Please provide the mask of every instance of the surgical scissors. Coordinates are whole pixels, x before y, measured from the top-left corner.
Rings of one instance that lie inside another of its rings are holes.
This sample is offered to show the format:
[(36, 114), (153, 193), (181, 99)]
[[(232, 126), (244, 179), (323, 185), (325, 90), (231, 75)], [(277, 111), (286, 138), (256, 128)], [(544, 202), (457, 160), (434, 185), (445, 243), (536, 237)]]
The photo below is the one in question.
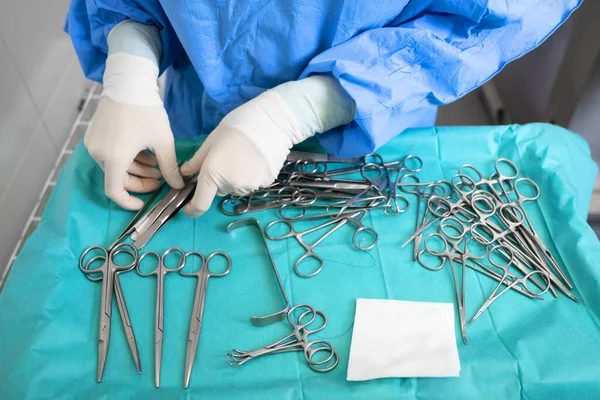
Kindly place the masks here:
[[(291, 308), (287, 314), (287, 318), (288, 322), (293, 329), (292, 333), (275, 342), (254, 351), (243, 351), (235, 349), (228, 353), (226, 357), (231, 366), (239, 366), (255, 358), (271, 354), (275, 354), (287, 352), (299, 351), (303, 352), (304, 357), (310, 368), (317, 372), (326, 372), (330, 371), (336, 367), (339, 361), (338, 355), (330, 342), (323, 340), (309, 341), (309, 335), (316, 333), (324, 329), (327, 324), (327, 318), (325, 314), (305, 304), (301, 304)], [(309, 329), (313, 323), (318, 324), (317, 317), (322, 320), (322, 324), (312, 329)], [(318, 361), (315, 356), (319, 353), (325, 353), (325, 357)], [(295, 312), (301, 313), (297, 318), (293, 317)]]
[[(93, 281), (102, 280), (102, 293), (100, 307), (98, 346), (97, 382), (101, 382), (106, 362), (111, 330), (113, 289), (117, 298), (117, 302), (131, 354), (139, 374), (141, 369), (138, 351), (133, 330), (119, 278), (119, 274), (131, 270), (135, 267), (138, 257), (137, 249), (129, 243), (122, 243), (114, 246), (111, 252), (100, 246), (89, 246), (81, 255), (79, 261), (79, 268), (86, 277)], [(132, 262), (122, 265), (115, 261), (116, 256), (122, 253), (132, 256)], [(103, 254), (94, 257), (84, 264), (85, 258), (89, 252), (99, 250)], [(102, 266), (90, 270), (90, 265), (97, 260), (102, 260)], [(99, 274), (101, 276), (93, 276)]]
[[(540, 296), (548, 290), (551, 284), (546, 272), (537, 270), (529, 272), (522, 278), (513, 279), (502, 291), (498, 292), (504, 281), (510, 275), (509, 270), (510, 266), (513, 265), (515, 260), (513, 252), (508, 248), (501, 244), (493, 247), (488, 254), (488, 259), (492, 265), (502, 270), (503, 272), (503, 277), (482, 306), (473, 317), (470, 321), (470, 323), (474, 321), (496, 300), (507, 291), (516, 285), (521, 285), (526, 291), (535, 296)], [(527, 284), (535, 274), (540, 274), (546, 283), (546, 287), (539, 292), (535, 292), (527, 286)], [(507, 261), (504, 263), (500, 263), (496, 261), (494, 255), (496, 252)], [(503, 251), (499, 252), (501, 248)]]
[[(374, 229), (367, 226), (361, 222), (366, 214), (366, 210), (360, 210), (352, 214), (344, 213), (340, 216), (327, 221), (322, 224), (300, 232), (296, 231), (291, 223), (295, 221), (284, 219), (273, 221), (265, 227), (265, 235), (271, 240), (283, 240), (292, 237), (305, 249), (305, 253), (295, 262), (294, 269), (297, 275), (304, 278), (308, 278), (316, 275), (322, 270), (324, 263), (323, 259), (314, 252), (314, 248), (329, 236), (348, 222), (350, 222), (357, 226), (352, 238), (352, 242), (355, 248), (362, 251), (366, 251), (374, 247), (378, 240), (378, 234)], [(318, 267), (312, 272), (305, 274), (300, 271), (299, 266), (301, 263), (311, 259), (318, 261)], [(328, 227), (332, 227), (319, 238), (310, 245), (303, 239), (306, 235)], [(369, 246), (362, 246), (361, 241), (358, 240), (358, 235), (363, 232), (369, 233), (375, 237)], [(283, 225), (288, 229), (287, 233), (279, 235), (273, 234), (269, 232), (274, 227), (278, 225)], [(359, 214), (363, 214), (358, 218)]]
[[(177, 272), (183, 269), (186, 263), (186, 253), (178, 247), (173, 247), (168, 249), (161, 255), (153, 251), (144, 253), (137, 262), (136, 269), (139, 275), (145, 277), (152, 276), (156, 276), (156, 303), (155, 310), (154, 349), (155, 385), (158, 389), (160, 382), (163, 344), (164, 328), (164, 289), (165, 277), (167, 273)], [(156, 267), (150, 272), (142, 272), (141, 267), (142, 261), (149, 256), (155, 257), (157, 261)], [(165, 264), (165, 260), (169, 254), (174, 252), (181, 253), (177, 267), (173, 268), (168, 268)]]
[[(195, 256), (199, 257), (201, 261), (200, 267), (195, 272), (187, 272), (180, 269), (180, 275), (191, 277), (196, 277), (197, 279), (193, 308), (191, 318), (186, 353), (184, 379), (184, 388), (188, 388), (201, 332), (202, 322), (205, 306), (206, 296), (209, 278), (217, 278), (226, 276), (230, 271), (232, 263), (228, 254), (223, 252), (214, 252), (205, 258), (202, 253), (196, 251), (186, 252), (186, 259)], [(218, 256), (224, 257), (227, 263), (226, 269), (222, 272), (212, 272), (209, 267), (211, 259)]]

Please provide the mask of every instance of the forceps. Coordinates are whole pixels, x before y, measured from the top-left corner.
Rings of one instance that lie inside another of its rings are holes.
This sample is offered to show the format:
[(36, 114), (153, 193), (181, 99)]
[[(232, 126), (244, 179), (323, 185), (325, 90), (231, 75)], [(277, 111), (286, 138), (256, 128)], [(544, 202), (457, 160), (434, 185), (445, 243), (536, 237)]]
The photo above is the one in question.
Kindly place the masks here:
[[(101, 381), (107, 358), (111, 328), (113, 287), (116, 296), (121, 318), (131, 353), (138, 372), (141, 373), (141, 369), (138, 351), (133, 330), (119, 278), (119, 273), (130, 271), (135, 267), (138, 256), (137, 249), (129, 243), (122, 243), (115, 246), (111, 251), (99, 246), (91, 246), (82, 253), (79, 260), (79, 268), (87, 278), (93, 281), (102, 280), (102, 294), (100, 308), (98, 345), (97, 383)], [(120, 252), (132, 256), (132, 261), (126, 265), (117, 264), (115, 258)], [(98, 250), (103, 254), (94, 257), (84, 264), (86, 254)], [(102, 260), (103, 264), (99, 268), (89, 269), (90, 265), (97, 260)], [(102, 276), (91, 276), (99, 273)]]
[(454, 204), (444, 197), (433, 195), (428, 198), (427, 205), (427, 211), (431, 212), (432, 218), (427, 222), (422, 224), (418, 230), (413, 233), (403, 244), (402, 248), (415, 239), (436, 222), (444, 218), (451, 216), (462, 216), (465, 222), (470, 222), (474, 220), (475, 216), (472, 212), (463, 208), (463, 200), (459, 199)]
[[(503, 274), (502, 280), (498, 284), (485, 302), (470, 321), (470, 323), (474, 321), (496, 300), (507, 291), (516, 285), (521, 285), (528, 292), (534, 296), (541, 296), (550, 288), (550, 281), (546, 272), (537, 270), (529, 272), (522, 278), (513, 279), (502, 291), (498, 292), (501, 287), (510, 274), (509, 269), (514, 262), (514, 253), (508, 248), (503, 245), (496, 245), (488, 252), (488, 259), (492, 265), (502, 270)], [(530, 281), (535, 274), (540, 274), (547, 285), (539, 292), (535, 292), (527, 286), (528, 281)], [(496, 262), (493, 256), (496, 251), (503, 258), (507, 260), (505, 263)], [(503, 251), (499, 252), (501, 248)]]
[[(338, 355), (330, 342), (323, 340), (309, 341), (308, 336), (324, 329), (327, 324), (327, 318), (325, 314), (305, 304), (292, 307), (287, 314), (287, 319), (294, 332), (286, 336), (281, 339), (262, 348), (252, 351), (243, 351), (235, 349), (230, 352), (226, 355), (228, 361), (231, 366), (239, 366), (255, 358), (271, 354), (275, 354), (287, 352), (299, 351), (303, 352), (304, 357), (310, 368), (317, 372), (326, 372), (330, 371), (336, 367), (339, 361)], [(308, 328), (316, 321), (317, 317), (323, 320), (322, 324), (312, 329)], [(317, 360), (315, 355), (323, 352), (325, 356), (321, 360)], [(293, 314), (300, 311), (300, 315), (296, 318)]]
[[(145, 277), (152, 276), (156, 276), (157, 280), (156, 291), (156, 296), (154, 340), (154, 349), (155, 385), (158, 389), (160, 382), (164, 329), (164, 281), (167, 273), (176, 272), (180, 271), (185, 266), (186, 260), (186, 253), (178, 247), (168, 248), (162, 255), (155, 252), (147, 252), (142, 255), (137, 262), (136, 269), (139, 275)], [(157, 266), (150, 272), (144, 273), (141, 269), (142, 260), (151, 255), (157, 259)], [(164, 262), (167, 256), (172, 252), (176, 252), (181, 254), (178, 264), (176, 268), (168, 268)]]
[[(453, 250), (449, 249), (446, 239), (439, 233), (432, 233), (425, 238), (424, 246), (426, 251), (431, 254), (440, 258), (442, 262), (439, 267), (430, 267), (421, 262), (421, 265), (427, 269), (434, 270), (441, 270), (447, 261), (450, 266), (454, 283), (457, 306), (459, 311), (459, 317), (463, 342), (467, 344), (466, 318), (465, 301), (465, 280), (466, 258), (464, 255), (468, 250), (463, 253), (461, 272), (461, 281), (460, 288), (454, 264), (455, 259), (461, 259), (461, 256)], [(440, 251), (433, 249), (429, 242), (434, 238), (439, 239), (443, 246)], [(470, 239), (468, 239), (466, 245), (467, 247)]]
[[(422, 184), (417, 176), (413, 174), (406, 174), (401, 177), (395, 186), (400, 186), (402, 191), (409, 194), (413, 194), (417, 196), (415, 227), (415, 231), (418, 231), (422, 223), (420, 223), (421, 207), (421, 200), (429, 196), (436, 195), (435, 190), (439, 188), (442, 192), (439, 196), (443, 196), (446, 193), (442, 185), (436, 182), (432, 183)], [(420, 247), (422, 235), (418, 235), (415, 239), (413, 251), (413, 261), (416, 261)], [(413, 179), (415, 182), (405, 182), (406, 179)], [(425, 221), (425, 211), (422, 221)], [(410, 187), (414, 187), (414, 189), (409, 189)]]
[[(520, 178), (515, 181), (514, 185), (514, 192), (517, 198), (516, 203), (520, 208), (530, 229), (524, 226), (523, 225), (523, 230), (533, 239), (540, 250), (547, 259), (569, 289), (573, 288), (571, 283), (539, 236), (528, 217), (524, 209), (524, 203), (528, 201), (536, 201), (540, 196), (540, 190), (538, 185), (532, 180), (528, 178)], [(525, 182), (534, 190), (535, 194), (531, 196), (524, 195), (521, 189), (519, 191), (519, 184), (523, 185)]]
[[(419, 157), (412, 155), (407, 155), (397, 167), (384, 167), (387, 175), (389, 193), (388, 204), (389, 208), (384, 209), (384, 214), (386, 214), (388, 210), (395, 214), (399, 214), (408, 210), (410, 206), (408, 199), (402, 195), (398, 196), (397, 192), (397, 188), (404, 175), (403, 174), (404, 172), (417, 173), (421, 171), (423, 163)], [(406, 204), (406, 208), (400, 208), (398, 201), (398, 197)], [(408, 166), (408, 165), (413, 159), (417, 166), (413, 167)], [(392, 179), (392, 174), (395, 169), (397, 169), (397, 174), (395, 179)], [(382, 164), (383, 166), (383, 160), (381, 160)]]
[[(352, 238), (352, 242), (355, 248), (362, 251), (368, 250), (374, 247), (378, 239), (378, 234), (374, 229), (362, 224), (366, 211), (362, 210), (350, 215), (345, 214), (341, 216), (333, 219), (315, 227), (299, 232), (294, 229), (291, 220), (284, 219), (273, 221), (265, 227), (265, 235), (271, 240), (284, 240), (293, 236), (305, 250), (305, 254), (300, 257), (296, 262), (294, 266), (294, 270), (299, 277), (308, 278), (316, 275), (322, 270), (324, 263), (323, 259), (314, 252), (314, 248), (329, 236), (348, 222), (354, 223), (357, 227)], [(316, 260), (319, 265), (315, 271), (305, 274), (300, 271), (299, 264), (310, 259)], [(313, 243), (309, 244), (304, 240), (304, 236), (328, 227), (332, 227)], [(362, 246), (360, 241), (356, 240), (361, 232), (366, 232), (372, 234), (374, 238), (373, 242), (367, 246)], [(286, 233), (279, 235), (268, 233), (275, 225), (283, 225), (290, 230)], [(363, 214), (360, 218), (356, 218), (359, 214)]]
[[(191, 316), (189, 332), (186, 352), (184, 381), (184, 388), (188, 389), (192, 370), (198, 346), (201, 330), (209, 278), (225, 277), (230, 271), (232, 263), (228, 254), (223, 252), (217, 252), (211, 253), (206, 259), (199, 251), (192, 251), (185, 254), (187, 259), (193, 256), (198, 256), (201, 260), (200, 267), (194, 272), (189, 273), (180, 269), (180, 274), (184, 276), (196, 277), (197, 279), (192, 315)], [(211, 259), (218, 256), (224, 257), (228, 263), (225, 271), (218, 273), (212, 272), (209, 267)]]

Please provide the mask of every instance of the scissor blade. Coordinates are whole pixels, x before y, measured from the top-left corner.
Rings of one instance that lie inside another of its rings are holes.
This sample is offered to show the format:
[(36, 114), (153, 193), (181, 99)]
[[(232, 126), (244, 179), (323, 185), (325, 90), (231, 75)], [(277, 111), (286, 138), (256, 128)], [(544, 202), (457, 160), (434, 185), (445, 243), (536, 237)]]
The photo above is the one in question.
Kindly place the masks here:
[(106, 363), (108, 348), (108, 336), (106, 340), (101, 338), (98, 342), (98, 353), (97, 376), (97, 382), (100, 383), (102, 379), (103, 373)]
[[(112, 306), (113, 280), (113, 273), (107, 268), (103, 274), (102, 283), (102, 290), (101, 307), (99, 323), (98, 348), (97, 382), (101, 382), (106, 362), (109, 345), (110, 334), (111, 326)], [(108, 262), (104, 264), (108, 266)]]
[(124, 331), (133, 360), (139, 374), (141, 374), (141, 364), (135, 336), (122, 289), (119, 278), (119, 274), (117, 274), (114, 281), (115, 289), (115, 295)]
[(459, 308), (459, 315), (461, 327), (461, 331), (464, 344), (468, 344), (467, 339), (466, 319), (466, 315), (464, 306), (463, 306)]
[(104, 370), (106, 363), (109, 344), (111, 324), (111, 316), (103, 312), (100, 318), (100, 322), (98, 342), (98, 353), (97, 376), (97, 383), (101, 382)]
[(155, 379), (155, 387), (158, 388), (160, 387), (161, 367), (162, 360), (163, 340), (163, 332), (159, 328), (155, 328), (155, 342), (154, 349), (155, 355), (154, 359)]
[(186, 352), (185, 368), (184, 377), (184, 388), (188, 388), (195, 358), (199, 342), (199, 337), (202, 325), (202, 322), (193, 317), (191, 323)]

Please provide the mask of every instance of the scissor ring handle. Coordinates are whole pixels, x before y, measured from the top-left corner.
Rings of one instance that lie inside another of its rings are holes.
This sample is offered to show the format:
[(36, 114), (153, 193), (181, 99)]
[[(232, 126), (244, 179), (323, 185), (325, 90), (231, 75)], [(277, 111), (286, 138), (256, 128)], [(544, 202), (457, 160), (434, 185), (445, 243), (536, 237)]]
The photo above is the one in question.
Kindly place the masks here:
[[(309, 342), (307, 346), (305, 346), (304, 351), (305, 357), (311, 369), (317, 372), (327, 372), (332, 370), (338, 365), (339, 361), (339, 357), (337, 353), (329, 342), (322, 340), (316, 340), (318, 341)], [(316, 354), (325, 351), (331, 353), (325, 360), (317, 361), (312, 360)], [(314, 347), (319, 345), (323, 345), (316, 348)]]
[(476, 213), (481, 217), (489, 217), (495, 214), (497, 207), (495, 199), (491, 198), (488, 192), (482, 191), (477, 191), (472, 195), (471, 200), (471, 206)]
[(427, 251), (425, 249), (421, 249), (417, 255), (417, 260), (422, 267), (428, 270), (433, 271), (438, 271), (442, 269), (443, 269), (447, 259), (446, 257), (438, 257), (441, 261), (440, 260), (440, 265), (436, 267), (432, 267), (428, 265), (424, 262), (422, 258), (423, 254)]
[[(352, 238), (352, 242), (355, 248), (361, 251), (366, 251), (370, 250), (375, 247), (378, 241), (378, 232), (372, 228), (367, 226), (362, 225), (357, 228), (354, 233)], [(367, 242), (371, 244), (364, 246), (361, 243), (368, 238), (364, 237), (357, 242), (358, 235), (363, 232), (369, 233), (374, 236), (372, 242)]]
[[(299, 258), (296, 262), (294, 266), (294, 270), (297, 276), (304, 278), (309, 278), (314, 276), (320, 273), (323, 268), (324, 262), (322, 258), (315, 253), (311, 249), (307, 249), (307, 252)], [(307, 274), (301, 272), (299, 268), (300, 264), (311, 260), (316, 260), (319, 264), (318, 268), (312, 272)]]
[[(291, 204), (282, 204), (279, 208), (279, 214), (283, 220), (292, 221), (300, 219), (304, 216), (306, 212), (306, 208), (305, 207)], [(302, 212), (299, 215), (291, 217), (285, 215), (283, 211), (284, 209), (288, 207), (289, 206), (295, 206), (290, 209), (301, 209)]]
[[(470, 231), (473, 238), (478, 242), (485, 245), (491, 245), (495, 242), (497, 238), (494, 232), (489, 226), (481, 222), (477, 222), (470, 226)], [(490, 237), (489, 239), (478, 231), (478, 229)]]
[[(399, 174), (402, 170), (407, 171), (413, 173), (417, 173), (421, 171), (423, 166), (423, 162), (421, 158), (417, 156), (413, 155), (407, 155), (402, 161), (401, 166), (399, 170)], [(412, 160), (415, 161), (417, 166), (415, 167), (408, 166), (408, 162)]]
[[(483, 176), (479, 170), (474, 166), (469, 164), (465, 164), (460, 167), (458, 171), (460, 175), (466, 176), (470, 177), (473, 182), (477, 185), (483, 182), (484, 180)], [(469, 175), (467, 171), (470, 171), (474, 173), (477, 181), (477, 183), (473, 177)]]
[[(471, 194), (477, 190), (477, 184), (470, 176), (460, 173), (453, 176), (451, 183), (453, 188), (455, 192), (460, 193), (461, 197), (465, 197)], [(470, 189), (465, 191), (464, 188)]]
[[(409, 210), (410, 208), (410, 201), (404, 195), (400, 194), (393, 197), (392, 203), (396, 206), (394, 207), (396, 208), (392, 207), (393, 214), (400, 214), (405, 212)], [(405, 203), (405, 207), (401, 208), (400, 207), (399, 202), (399, 198), (401, 202)], [(389, 209), (387, 208), (383, 210), (385, 214), (385, 211)]]
[[(297, 202), (300, 197), (300, 192), (297, 188), (289, 186), (284, 186), (277, 191), (276, 200), (282, 203), (293, 203)], [(285, 197), (289, 197), (289, 199)]]
[[(409, 194), (413, 194), (418, 196), (422, 194), (423, 191), (420, 188), (420, 180), (418, 176), (411, 173), (409, 174), (402, 175), (398, 181), (398, 186), (400, 186), (402, 191)], [(405, 179), (414, 179), (414, 182), (405, 182)], [(415, 189), (407, 189), (413, 187)]]
[[(431, 233), (426, 237), (424, 242), (424, 246), (428, 253), (429, 253), (434, 256), (441, 257), (445, 257), (448, 252), (448, 244), (446, 240), (441, 234), (437, 233)], [(432, 240), (433, 239), (438, 239), (442, 242), (443, 246), (443, 249), (439, 252), (431, 248), (429, 244), (430, 240)]]
[(472, 252), (469, 247), (471, 243), (480, 243), (471, 237), (468, 237), (465, 242), (464, 255), (465, 255), (467, 259), (478, 260), (485, 258), (488, 252), (487, 250), (487, 246), (484, 246), (484, 250), (483, 254), (477, 254)]
[[(205, 263), (206, 265), (207, 271), (211, 277), (221, 277), (226, 276), (230, 272), (232, 264), (232, 260), (228, 254), (222, 251), (217, 251), (210, 254), (209, 255), (206, 259)], [(222, 272), (215, 273), (210, 270), (210, 260), (217, 256), (223, 257), (226, 259), (227, 265), (226, 269)]]
[[(452, 204), (446, 199), (442, 197), (436, 196), (431, 196), (427, 202), (427, 207), (431, 213), (433, 215), (438, 218), (444, 218), (451, 215), (452, 211)], [(439, 210), (442, 209), (443, 211), (440, 215)], [(435, 205), (435, 208), (432, 206)]]
[[(378, 165), (374, 163), (367, 163), (361, 167), (360, 171), (361, 177), (370, 183), (368, 184), (372, 184), (383, 176), (383, 171), (380, 165)], [(368, 177), (367, 172), (371, 170), (373, 170), (377, 171), (377, 175), (374, 177)]]
[[(498, 181), (501, 186), (502, 181), (516, 179), (519, 174), (519, 170), (517, 166), (510, 160), (505, 158), (499, 158), (495, 163), (495, 168), (498, 175)], [(508, 175), (502, 172), (500, 166), (504, 164), (508, 165), (511, 170), (511, 174), (509, 173)]]
[(204, 255), (199, 251), (191, 251), (186, 253), (186, 265), (187, 263), (187, 259), (193, 256), (199, 257), (201, 260), (200, 267), (196, 270), (192, 272), (187, 272), (183, 270), (183, 269), (179, 271), (182, 276), (194, 277), (199, 275), (199, 274), (202, 269), (206, 264), (206, 259)]
[(525, 220), (525, 217), (521, 209), (514, 204), (508, 203), (509, 204), (504, 204), (500, 207), (498, 211), (500, 215), (501, 219), (505, 220), (513, 226), (522, 224)]
[[(335, 352), (333, 346), (328, 341), (322, 340), (317, 340), (315, 341), (305, 342), (305, 345), (303, 347), (307, 362), (311, 365), (317, 367), (329, 363), (333, 359)], [(318, 353), (325, 351), (329, 353), (329, 356), (323, 360), (317, 361), (314, 360), (314, 355)]]
[[(187, 259), (186, 258), (186, 254), (181, 248), (177, 247), (171, 247), (165, 251), (160, 259), (164, 268), (164, 273), (172, 272), (176, 272), (181, 271), (185, 267)], [(165, 263), (167, 256), (174, 252), (176, 252), (181, 254), (178, 264), (177, 268), (168, 268)]]
[[(551, 285), (551, 281), (550, 280), (547, 271), (535, 270), (526, 274), (522, 279), (523, 285), (527, 291), (531, 294), (535, 296), (540, 296), (546, 293), (549, 289)], [(532, 290), (528, 285), (529, 282), (532, 281), (532, 276), (536, 274), (540, 274), (542, 276), (542, 280), (546, 283), (543, 289), (537, 288), (537, 287)]]
[[(488, 257), (489, 262), (494, 266), (500, 269), (507, 271), (510, 266), (514, 263), (514, 252), (510, 249), (503, 245), (499, 244), (494, 246), (489, 250)], [(493, 258), (493, 254), (497, 252), (503, 258), (508, 260), (503, 264), (496, 262)], [(502, 250), (508, 254), (501, 253), (500, 250)]]
[(310, 189), (302, 188), (298, 190), (299, 196), (298, 198), (295, 202), (296, 205), (303, 207), (309, 206), (315, 203), (318, 197), (315, 191)]
[(79, 267), (80, 271), (86, 275), (97, 273), (103, 273), (103, 266), (100, 267), (93, 270), (88, 270), (89, 262), (84, 265), (84, 260), (88, 253), (95, 250), (100, 250), (103, 254), (103, 256), (97, 256), (100, 257), (104, 257), (105, 260), (107, 260), (109, 255), (108, 251), (104, 247), (100, 246), (90, 246), (82, 253), (79, 259)]
[[(447, 198), (446, 190), (443, 185), (450, 185), (450, 182), (446, 181), (436, 181), (426, 185), (423, 189), (419, 189), (420, 194), (423, 198), (427, 200), (434, 196), (443, 198)], [(436, 193), (436, 189), (440, 189), (440, 193)], [(450, 186), (450, 193), (452, 193), (452, 187)]]
[(92, 257), (85, 265), (85, 268), (86, 272), (84, 272), (84, 276), (89, 280), (94, 282), (101, 281), (103, 277), (101, 276), (92, 276), (92, 273), (88, 272), (89, 270), (89, 265), (99, 260), (101, 260), (106, 263), (105, 259), (106, 260), (104, 256), (102, 255)]
[[(527, 178), (520, 178), (514, 182), (514, 190), (519, 199), (523, 201), (534, 201), (539, 199), (541, 192), (539, 187), (537, 183), (531, 179)], [(522, 193), (519, 189), (519, 183), (528, 183), (531, 187), (535, 189), (535, 195), (531, 196), (527, 196)]]
[[(231, 195), (228, 197), (224, 197), (219, 206), (222, 213), (229, 216), (237, 216), (242, 214), (246, 212), (250, 207), (250, 203), (248, 199), (244, 197), (239, 197), (234, 199)], [(229, 203), (233, 203), (233, 211), (226, 210), (225, 206)], [(245, 208), (242, 212), (238, 212), (237, 207), (245, 202)], [(235, 204), (235, 202), (239, 201), (239, 204)]]
[[(138, 259), (137, 265), (136, 266), (136, 270), (138, 274), (139, 275), (144, 277), (149, 276), (156, 275), (159, 273), (161, 260), (161, 255), (154, 251), (150, 251), (143, 253)], [(157, 265), (151, 272), (145, 273), (141, 271), (141, 265), (144, 259), (150, 256), (154, 256), (157, 260)]]
[[(447, 238), (455, 240), (461, 240), (465, 235), (468, 231), (465, 227), (462, 221), (454, 216), (447, 216), (449, 217), (442, 218), (440, 222), (439, 233)], [(457, 232), (457, 236), (453, 234), (452, 231)]]
[[(303, 328), (311, 324), (315, 320), (317, 315), (317, 311), (311, 306), (307, 304), (300, 304), (295, 306), (294, 306), (288, 311), (286, 315), (288, 322), (291, 326), (298, 326), (299, 328)], [(303, 308), (307, 309), (301, 313), (295, 323), (292, 319), (294, 314), (298, 309), (303, 309)], [(302, 323), (301, 321), (304, 316), (309, 314), (313, 314), (308, 322)]]
[[(133, 244), (129, 243), (120, 243), (112, 249), (109, 256), (112, 263), (117, 271), (128, 271), (134, 268), (137, 263), (138, 255), (138, 250)], [(130, 263), (122, 265), (117, 263), (115, 257), (121, 253), (126, 253), (132, 256), (132, 260)]]
[[(282, 240), (291, 237), (295, 237), (296, 233), (290, 221), (285, 219), (280, 220), (276, 220), (271, 222), (265, 227), (264, 232), (266, 237), (271, 240)], [(282, 224), (289, 228), (289, 231), (281, 235), (277, 236), (273, 235), (269, 232), (271, 227)]]

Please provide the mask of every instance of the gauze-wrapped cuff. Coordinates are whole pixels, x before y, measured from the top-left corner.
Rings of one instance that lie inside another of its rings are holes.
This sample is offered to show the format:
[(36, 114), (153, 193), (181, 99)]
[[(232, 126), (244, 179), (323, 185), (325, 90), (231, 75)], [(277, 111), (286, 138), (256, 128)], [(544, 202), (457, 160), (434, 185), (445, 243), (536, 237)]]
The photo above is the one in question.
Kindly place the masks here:
[(291, 139), (295, 145), (301, 142), (317, 133), (322, 133), (339, 126), (350, 123), (354, 118), (356, 106), (354, 100), (349, 96), (334, 77), (322, 75), (316, 75), (297, 81), (287, 82), (276, 87), (270, 91), (280, 95), (296, 117), (300, 129), (294, 133)]
[(163, 104), (160, 96), (157, 82), (159, 70), (157, 65), (147, 58), (125, 53), (116, 53), (110, 55), (107, 59), (103, 82), (103, 89), (102, 96), (107, 97), (116, 102), (125, 104), (143, 106), (154, 106)]

